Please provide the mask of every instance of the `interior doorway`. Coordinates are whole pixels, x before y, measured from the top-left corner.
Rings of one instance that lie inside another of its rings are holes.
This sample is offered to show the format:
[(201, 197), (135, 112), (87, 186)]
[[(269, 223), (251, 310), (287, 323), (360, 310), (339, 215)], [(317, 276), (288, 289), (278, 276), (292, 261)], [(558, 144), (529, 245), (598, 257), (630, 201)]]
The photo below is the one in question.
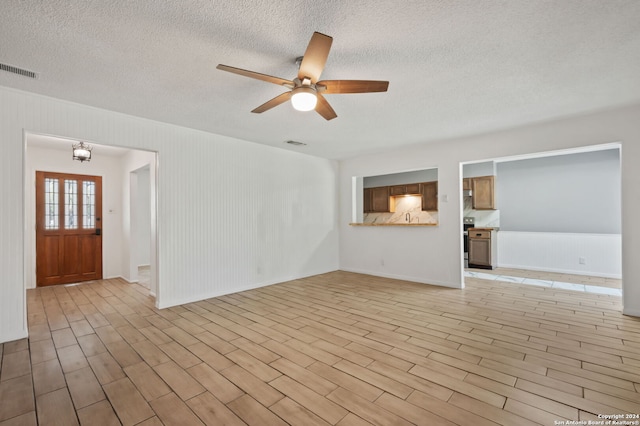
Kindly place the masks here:
[[(142, 170), (148, 171), (147, 188), (147, 204), (146, 223), (150, 230), (146, 245), (148, 254), (147, 269), (149, 295), (156, 297), (156, 304), (159, 296), (158, 284), (157, 225), (157, 173), (158, 153), (150, 151), (107, 145), (97, 144), (90, 140), (84, 142), (90, 144), (93, 148), (91, 161), (79, 162), (72, 159), (71, 148), (78, 140), (55, 136), (37, 134), (25, 131), (24, 136), (25, 159), (24, 168), (24, 211), (25, 229), (24, 240), (25, 288), (33, 288), (37, 286), (36, 211), (36, 172), (42, 170), (63, 175), (96, 176), (101, 178), (102, 190), (102, 211), (99, 223), (102, 243), (101, 254), (101, 274), (96, 274), (94, 279), (106, 279), (120, 278), (132, 283), (138, 280), (137, 276), (131, 276), (131, 266), (134, 253), (139, 253), (139, 248), (134, 247), (132, 241), (130, 193), (132, 172)], [(81, 279), (69, 279), (66, 283), (80, 283)], [(85, 232), (95, 235), (97, 228)]]
[(152, 241), (152, 228), (151, 224), (152, 220), (152, 205), (150, 164), (147, 164), (142, 167), (130, 172), (129, 180), (130, 190), (130, 207), (129, 211), (130, 217), (130, 280), (151, 289), (150, 276), (150, 272)]
[(102, 279), (102, 241), (101, 228), (102, 206), (102, 180), (100, 176), (78, 175), (36, 171), (36, 286), (44, 286)]
[[(619, 143), (611, 143), (580, 148), (493, 159), (461, 164), (461, 177), (473, 180), (477, 176), (491, 174), (495, 179), (495, 207), (489, 210), (475, 209), (473, 201), (473, 191), (462, 192), (461, 220), (473, 220), (472, 230), (491, 232), (497, 242), (496, 253), (489, 268), (464, 270), (462, 276), (621, 296), (622, 281), (621, 208), (621, 151)], [(470, 174), (477, 169), (482, 169), (482, 173)]]

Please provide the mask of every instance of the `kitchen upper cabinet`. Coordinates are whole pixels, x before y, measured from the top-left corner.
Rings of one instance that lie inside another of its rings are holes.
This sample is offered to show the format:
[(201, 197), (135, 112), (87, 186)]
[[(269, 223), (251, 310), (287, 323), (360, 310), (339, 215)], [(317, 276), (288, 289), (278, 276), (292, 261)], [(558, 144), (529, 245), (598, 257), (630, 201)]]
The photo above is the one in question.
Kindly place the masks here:
[(420, 194), (420, 183), (415, 183), (411, 184), (395, 185), (390, 187), (390, 196), (409, 195), (413, 195)]
[(463, 178), (463, 190), (471, 190), (472, 188), (472, 182), (471, 184), (472, 178)]
[[(385, 187), (369, 188), (368, 189), (371, 193), (370, 209), (369, 212), (390, 212), (389, 196), (390, 198), (390, 187), (386, 186)], [(366, 205), (366, 196), (365, 198), (365, 207)]]
[(420, 184), (421, 189), (422, 201), (422, 211), (438, 211), (438, 200), (437, 195), (438, 181), (428, 182)]
[(364, 213), (368, 213), (372, 211), (372, 189), (370, 188), (364, 188), (363, 193), (363, 209)]
[(483, 176), (481, 177), (475, 177), (471, 179), (472, 188), (472, 197), (473, 209), (480, 210), (495, 210), (494, 176)]
[(390, 212), (394, 211), (394, 203), (390, 198), (407, 195), (416, 195), (421, 197), (421, 210), (426, 211), (438, 211), (438, 206), (437, 191), (438, 185), (437, 181), (430, 182), (407, 184), (363, 189), (363, 209), (364, 213), (374, 213)]

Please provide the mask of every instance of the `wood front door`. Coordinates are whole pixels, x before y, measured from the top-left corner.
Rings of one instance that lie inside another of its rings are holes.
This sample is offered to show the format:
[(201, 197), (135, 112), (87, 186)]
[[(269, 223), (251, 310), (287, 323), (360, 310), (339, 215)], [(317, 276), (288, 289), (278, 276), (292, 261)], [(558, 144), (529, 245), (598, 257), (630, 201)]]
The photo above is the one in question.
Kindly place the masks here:
[(36, 171), (36, 272), (37, 286), (43, 286), (72, 283), (91, 280), (102, 279), (102, 198), (101, 177)]

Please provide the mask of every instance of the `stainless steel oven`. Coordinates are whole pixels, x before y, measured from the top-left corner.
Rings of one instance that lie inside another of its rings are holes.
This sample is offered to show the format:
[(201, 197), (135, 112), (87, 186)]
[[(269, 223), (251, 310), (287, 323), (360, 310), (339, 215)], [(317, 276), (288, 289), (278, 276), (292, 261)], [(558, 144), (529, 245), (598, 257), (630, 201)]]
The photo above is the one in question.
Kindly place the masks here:
[(464, 257), (464, 267), (467, 268), (468, 266), (468, 229), (475, 227), (475, 217), (463, 217), (463, 235)]

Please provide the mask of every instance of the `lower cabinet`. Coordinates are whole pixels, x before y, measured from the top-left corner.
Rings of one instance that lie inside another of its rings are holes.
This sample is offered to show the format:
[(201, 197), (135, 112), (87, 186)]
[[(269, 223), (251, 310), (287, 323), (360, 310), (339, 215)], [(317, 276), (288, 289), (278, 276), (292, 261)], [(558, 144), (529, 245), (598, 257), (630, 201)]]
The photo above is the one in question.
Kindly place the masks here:
[(471, 268), (494, 269), (497, 264), (497, 243), (496, 232), (487, 230), (477, 231), (472, 228), (468, 230), (468, 266)]

